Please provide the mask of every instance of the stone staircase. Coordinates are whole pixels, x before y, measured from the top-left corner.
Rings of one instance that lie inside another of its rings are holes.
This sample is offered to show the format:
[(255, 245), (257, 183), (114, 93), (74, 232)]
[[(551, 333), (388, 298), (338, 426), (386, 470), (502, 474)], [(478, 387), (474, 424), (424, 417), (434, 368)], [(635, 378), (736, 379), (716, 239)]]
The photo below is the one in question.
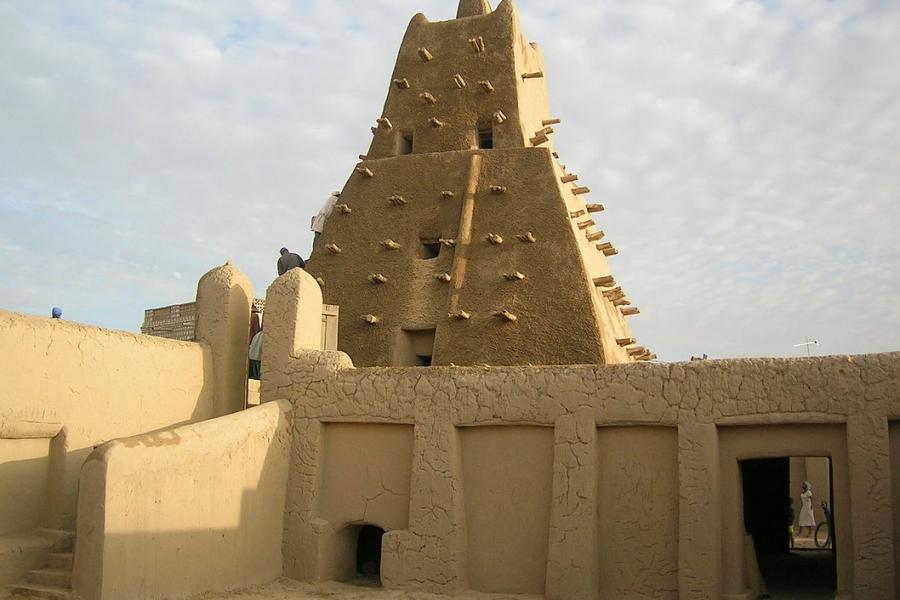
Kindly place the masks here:
[(75, 533), (70, 531), (42, 529), (37, 532), (51, 541), (52, 549), (44, 568), (28, 571), (25, 582), (10, 586), (9, 591), (14, 597), (39, 598), (55, 600), (69, 600), (73, 598), (71, 587), (73, 566)]

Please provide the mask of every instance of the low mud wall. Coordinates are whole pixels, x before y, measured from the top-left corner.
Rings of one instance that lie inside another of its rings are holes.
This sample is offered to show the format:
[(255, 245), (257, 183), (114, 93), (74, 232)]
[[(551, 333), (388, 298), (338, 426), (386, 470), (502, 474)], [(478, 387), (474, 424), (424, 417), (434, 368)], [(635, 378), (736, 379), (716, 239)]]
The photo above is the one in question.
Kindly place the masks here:
[(281, 540), (289, 454), (292, 436), (291, 406), (280, 401), (221, 418), (108, 443), (91, 453), (81, 473), (73, 590), (81, 597), (92, 600), (160, 599), (235, 588), (271, 581), (282, 573)]

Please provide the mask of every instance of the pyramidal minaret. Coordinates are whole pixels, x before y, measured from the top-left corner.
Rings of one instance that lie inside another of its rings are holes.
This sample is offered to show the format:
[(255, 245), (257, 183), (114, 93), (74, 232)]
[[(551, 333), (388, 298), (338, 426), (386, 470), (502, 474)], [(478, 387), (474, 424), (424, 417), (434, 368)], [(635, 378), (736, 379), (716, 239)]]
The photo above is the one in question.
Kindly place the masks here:
[(448, 365), (613, 364), (652, 359), (652, 353), (634, 342), (626, 318), (639, 313), (610, 272), (609, 258), (618, 252), (600, 227), (604, 206), (589, 199), (589, 189), (559, 161), (552, 135), (561, 122), (550, 113), (541, 49), (524, 39), (514, 2), (503, 0), (494, 11), (487, 0), (460, 0), (456, 20), (431, 22), (421, 14), (413, 16), (401, 45), (385, 104), (375, 123), (371, 147), (355, 166), (306, 268), (321, 283), (325, 302), (340, 305), (339, 347), (359, 366)]

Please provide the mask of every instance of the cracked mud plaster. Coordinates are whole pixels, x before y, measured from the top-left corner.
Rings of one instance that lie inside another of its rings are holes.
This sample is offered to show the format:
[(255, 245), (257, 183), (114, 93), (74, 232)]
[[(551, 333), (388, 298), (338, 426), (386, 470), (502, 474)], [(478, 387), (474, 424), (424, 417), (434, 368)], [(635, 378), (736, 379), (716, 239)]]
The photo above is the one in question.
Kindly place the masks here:
[(673, 600), (678, 597), (678, 544), (679, 508), (677, 464), (677, 430), (669, 427), (604, 427), (599, 429), (596, 449), (597, 473), (597, 511), (599, 554), (604, 560), (596, 562), (602, 598), (647, 598)]
[[(414, 426), (408, 527), (388, 532), (384, 539), (384, 580), (388, 587), (446, 592), (468, 589), (466, 541), (465, 494), (459, 461), (458, 428), (474, 426), (551, 426), (557, 429), (554, 446), (553, 503), (548, 557), (547, 590), (560, 589), (559, 598), (596, 597), (602, 555), (593, 560), (571, 525), (585, 514), (590, 527), (597, 527), (596, 490), (583, 485), (597, 477), (597, 467), (584, 466), (610, 460), (610, 456), (591, 456), (584, 449), (594, 444), (585, 427), (677, 427), (677, 444), (665, 456), (677, 463), (676, 508), (665, 511), (677, 524), (677, 554), (662, 550), (668, 561), (660, 576), (667, 582), (656, 590), (657, 597), (672, 597), (674, 575), (680, 598), (710, 598), (718, 588), (721, 546), (718, 522), (718, 427), (726, 425), (773, 425), (799, 423), (858, 423), (847, 428), (851, 458), (850, 476), (862, 486), (853, 503), (854, 525), (864, 536), (855, 543), (854, 570), (870, 578), (865, 588), (879, 597), (893, 586), (893, 553), (889, 543), (890, 509), (886, 427), (874, 427), (896, 414), (900, 384), (900, 354), (810, 359), (763, 359), (654, 365), (518, 367), (355, 368), (342, 353), (301, 350), (279, 359), (264, 399), (287, 398), (294, 404), (296, 423), (285, 550), (299, 572), (307, 573), (300, 563), (319, 560), (302, 542), (324, 526), (315, 501), (323, 479), (342, 475), (323, 471), (319, 423), (389, 423)], [(268, 315), (267, 332), (292, 340), (294, 323), (277, 323)]]
[(896, 584), (896, 579), (892, 582), (884, 570), (885, 563), (894, 563), (894, 554), (897, 550), (891, 535), (896, 506), (892, 506), (891, 478), (897, 474), (897, 466), (891, 467), (887, 420), (871, 414), (862, 413), (851, 416), (847, 424), (848, 437), (858, 442), (847, 446), (850, 464), (850, 492), (852, 505), (864, 505), (867, 511), (864, 515), (854, 511), (852, 520), (855, 567), (854, 572), (855, 592), (860, 598), (890, 598)]
[(553, 493), (550, 527), (547, 578), (547, 597), (587, 600), (595, 597), (599, 588), (597, 529), (595, 517), (597, 506), (597, 433), (594, 416), (586, 406), (574, 414), (561, 416), (556, 423), (554, 446)]

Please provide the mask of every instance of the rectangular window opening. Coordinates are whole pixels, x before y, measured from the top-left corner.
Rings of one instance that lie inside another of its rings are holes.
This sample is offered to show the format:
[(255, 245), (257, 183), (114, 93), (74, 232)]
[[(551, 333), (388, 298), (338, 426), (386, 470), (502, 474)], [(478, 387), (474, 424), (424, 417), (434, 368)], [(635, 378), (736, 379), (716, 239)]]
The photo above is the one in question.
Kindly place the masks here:
[(420, 238), (419, 254), (419, 258), (425, 260), (430, 260), (435, 259), (440, 255), (441, 245), (437, 238)]
[(493, 130), (489, 125), (484, 127), (479, 127), (478, 134), (478, 149), (494, 149)]
[(399, 347), (397, 366), (430, 367), (432, 364), (435, 339), (435, 329), (404, 329), (401, 333), (402, 338)]
[(397, 155), (408, 155), (413, 153), (413, 146), (414, 136), (412, 131), (402, 131), (398, 138), (398, 142)]

